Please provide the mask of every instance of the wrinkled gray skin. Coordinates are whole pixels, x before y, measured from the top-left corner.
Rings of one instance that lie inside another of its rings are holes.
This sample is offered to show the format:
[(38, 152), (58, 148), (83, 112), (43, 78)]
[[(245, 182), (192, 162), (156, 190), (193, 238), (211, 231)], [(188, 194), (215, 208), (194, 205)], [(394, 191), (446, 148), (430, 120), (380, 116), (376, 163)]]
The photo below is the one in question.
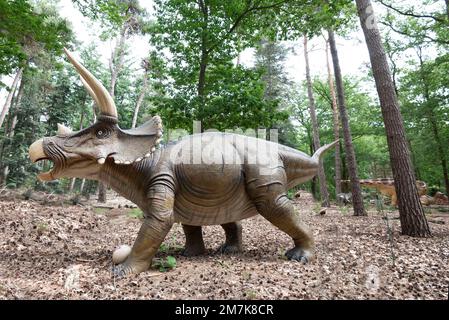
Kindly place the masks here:
[[(47, 158), (54, 162), (54, 168), (48, 173), (40, 174), (42, 180), (51, 180), (63, 177), (75, 177), (93, 179), (104, 182), (126, 198), (138, 205), (144, 213), (144, 220), (131, 252), (126, 261), (115, 267), (114, 272), (121, 276), (147, 270), (161, 243), (175, 221), (182, 223), (186, 237), (185, 255), (199, 255), (205, 250), (200, 226), (221, 224), (226, 232), (226, 240), (219, 250), (223, 252), (238, 252), (242, 246), (242, 229), (238, 221), (259, 214), (292, 237), (295, 246), (285, 253), (289, 259), (307, 262), (312, 257), (313, 243), (311, 234), (300, 221), (291, 202), (287, 197), (287, 190), (312, 178), (317, 173), (319, 157), (334, 144), (323, 147), (312, 157), (291, 148), (263, 140), (231, 134), (207, 133), (188, 136), (179, 141), (158, 149), (153, 149), (161, 127), (160, 119), (155, 117), (139, 128), (127, 131), (121, 129), (107, 117), (100, 117), (98, 122), (89, 128), (77, 133), (63, 132), (56, 136), (37, 141), (30, 149), (30, 156), (34, 162)], [(37, 158), (35, 149), (42, 147), (44, 154)], [(195, 157), (202, 160), (200, 164), (191, 164)], [(97, 162), (101, 157), (106, 159), (102, 165)], [(194, 150), (200, 144), (200, 149)]]

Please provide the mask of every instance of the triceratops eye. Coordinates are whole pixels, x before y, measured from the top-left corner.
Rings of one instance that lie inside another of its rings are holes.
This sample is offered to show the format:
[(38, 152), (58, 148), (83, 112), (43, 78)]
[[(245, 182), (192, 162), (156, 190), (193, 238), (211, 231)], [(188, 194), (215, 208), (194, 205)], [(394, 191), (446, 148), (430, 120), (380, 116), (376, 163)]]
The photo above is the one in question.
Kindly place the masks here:
[(100, 139), (105, 138), (109, 136), (109, 131), (105, 129), (98, 129), (96, 132), (96, 137)]

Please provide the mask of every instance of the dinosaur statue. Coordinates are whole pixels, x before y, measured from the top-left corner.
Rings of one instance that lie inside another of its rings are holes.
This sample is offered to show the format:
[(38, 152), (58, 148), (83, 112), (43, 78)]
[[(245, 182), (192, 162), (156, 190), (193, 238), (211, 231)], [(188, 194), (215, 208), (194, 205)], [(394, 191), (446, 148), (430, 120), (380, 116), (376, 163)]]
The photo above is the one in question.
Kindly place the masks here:
[(214, 132), (190, 135), (178, 141), (163, 146), (159, 145), (162, 134), (162, 121), (157, 115), (136, 129), (124, 130), (119, 127), (117, 109), (112, 98), (104, 87), (69, 51), (65, 50), (69, 60), (80, 75), (83, 83), (101, 111), (96, 123), (88, 128), (75, 132), (62, 125), (58, 125), (57, 135), (36, 140), (29, 148), (30, 159), (34, 162), (46, 159), (54, 164), (50, 171), (37, 175), (41, 180), (48, 181), (64, 177), (77, 177), (102, 181), (138, 206), (144, 213), (143, 223), (130, 253), (124, 262), (113, 267), (113, 273), (118, 276), (138, 273), (148, 269), (155, 254), (175, 221), (182, 223), (186, 238), (185, 255), (199, 255), (205, 251), (201, 226), (221, 224), (227, 237), (221, 248), (222, 252), (234, 252), (242, 249), (242, 228), (239, 221), (257, 214), (261, 215), (293, 239), (294, 247), (285, 253), (289, 259), (307, 262), (313, 257), (313, 236), (300, 221), (291, 202), (287, 196), (287, 190), (314, 177), (317, 173), (319, 162), (324, 152), (333, 147), (338, 141), (322, 147), (311, 157), (300, 151), (268, 141), (234, 134)]
[(433, 197), (428, 195), (422, 195), (420, 198), (422, 204), (427, 206), (434, 205), (448, 205), (449, 203), (448, 197), (442, 193), (440, 192), (436, 192), (436, 193)]
[[(391, 206), (397, 206), (397, 197), (393, 179), (389, 178), (380, 178), (378, 179), (364, 179), (360, 180), (360, 185), (367, 188), (374, 188), (382, 194), (391, 197)], [(418, 190), (418, 194), (421, 196), (427, 194), (427, 186), (425, 182), (417, 180), (416, 183)]]

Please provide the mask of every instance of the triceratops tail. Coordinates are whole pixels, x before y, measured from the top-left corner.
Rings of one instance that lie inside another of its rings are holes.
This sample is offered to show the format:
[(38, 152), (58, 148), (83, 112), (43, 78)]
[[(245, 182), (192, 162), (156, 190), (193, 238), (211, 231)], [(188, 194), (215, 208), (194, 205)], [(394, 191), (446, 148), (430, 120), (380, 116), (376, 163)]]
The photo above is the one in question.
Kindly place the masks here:
[(329, 144), (323, 146), (318, 149), (314, 154), (312, 158), (314, 161), (318, 163), (321, 159), (326, 151), (327, 151), (333, 147), (338, 143), (339, 143), (339, 140), (337, 140)]

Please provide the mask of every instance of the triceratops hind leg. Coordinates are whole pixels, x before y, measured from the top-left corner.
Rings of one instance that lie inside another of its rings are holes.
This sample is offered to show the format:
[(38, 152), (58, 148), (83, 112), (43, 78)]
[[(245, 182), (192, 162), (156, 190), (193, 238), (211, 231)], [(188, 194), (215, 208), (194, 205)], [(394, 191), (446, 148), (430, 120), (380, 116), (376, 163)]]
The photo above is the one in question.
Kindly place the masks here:
[(294, 207), (289, 199), (288, 200), (286, 193), (273, 199), (271, 208), (267, 210), (259, 209), (261, 214), (274, 225), (292, 237), (295, 246), (285, 253), (288, 259), (303, 262), (308, 262), (311, 260), (313, 253), (313, 245), (314, 245), (312, 237), (307, 227), (300, 222), (298, 214), (295, 211)]
[(218, 251), (222, 253), (236, 253), (242, 251), (242, 230), (241, 221), (236, 221), (238, 222), (233, 222), (221, 225), (225, 232), (226, 240), (224, 244), (219, 247)]
[(259, 213), (274, 225), (292, 237), (295, 246), (284, 254), (291, 260), (306, 262), (311, 261), (314, 243), (310, 231), (301, 223), (292, 203), (287, 197), (286, 186), (286, 176), (281, 167), (273, 171), (271, 175), (259, 175), (249, 167), (247, 178), (247, 191)]
[(202, 234), (202, 226), (194, 226), (186, 225), (182, 224), (183, 230), (185, 234), (186, 240), (185, 244), (185, 248), (182, 254), (186, 256), (193, 256), (200, 255), (205, 253), (205, 247)]

